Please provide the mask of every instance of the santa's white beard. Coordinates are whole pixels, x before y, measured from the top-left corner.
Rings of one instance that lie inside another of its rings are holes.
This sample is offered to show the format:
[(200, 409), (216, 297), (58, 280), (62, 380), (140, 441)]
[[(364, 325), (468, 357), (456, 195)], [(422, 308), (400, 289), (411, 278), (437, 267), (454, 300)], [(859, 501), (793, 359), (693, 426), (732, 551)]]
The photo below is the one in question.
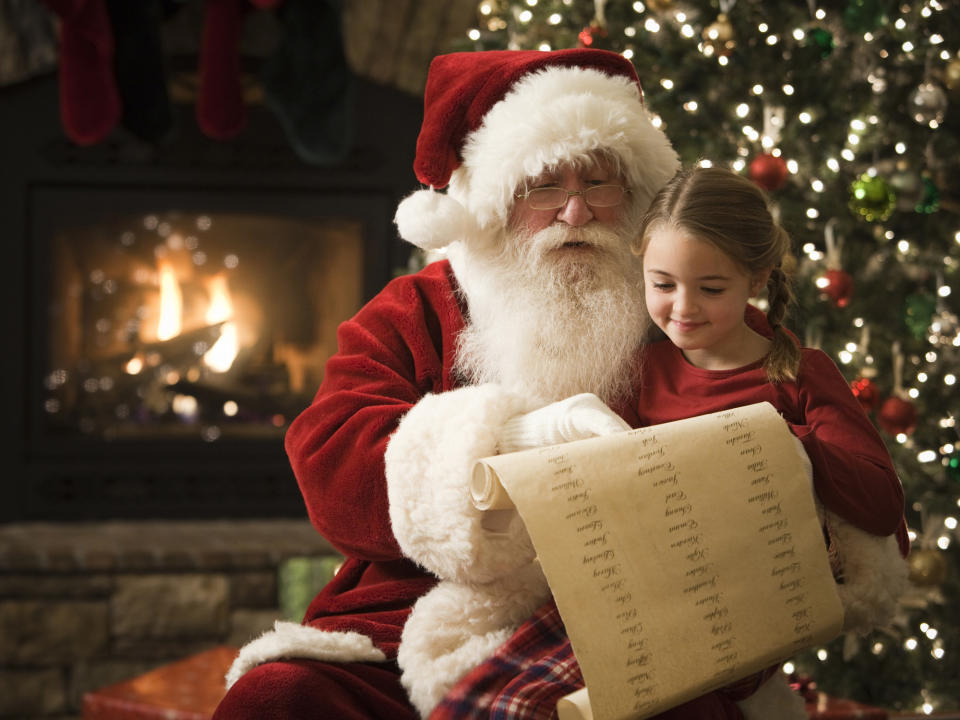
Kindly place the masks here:
[[(463, 249), (458, 269), (469, 307), (469, 321), (458, 342), (457, 369), (474, 383), (494, 382), (545, 403), (588, 391), (609, 402), (628, 395), (637, 369), (638, 349), (650, 322), (644, 306), (640, 262), (628, 249), (627, 232), (606, 227), (572, 228), (558, 223), (530, 236), (509, 231), (495, 251), (485, 247)], [(567, 242), (586, 242), (587, 248), (573, 249), (560, 247)]]

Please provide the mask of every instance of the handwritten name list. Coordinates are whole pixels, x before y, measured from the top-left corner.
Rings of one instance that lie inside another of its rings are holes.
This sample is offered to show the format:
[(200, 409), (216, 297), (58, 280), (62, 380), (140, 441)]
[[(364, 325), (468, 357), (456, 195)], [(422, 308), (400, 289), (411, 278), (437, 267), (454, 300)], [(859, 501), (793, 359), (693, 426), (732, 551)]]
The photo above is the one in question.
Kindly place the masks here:
[(643, 719), (777, 663), (806, 647), (832, 639), (841, 631), (842, 615), (813, 502), (812, 491), (787, 426), (770, 404), (759, 404), (599, 438), (483, 459), (478, 467), (488, 480), (503, 488), (526, 522), (588, 687), (557, 707), (562, 717), (592, 717), (600, 720)]

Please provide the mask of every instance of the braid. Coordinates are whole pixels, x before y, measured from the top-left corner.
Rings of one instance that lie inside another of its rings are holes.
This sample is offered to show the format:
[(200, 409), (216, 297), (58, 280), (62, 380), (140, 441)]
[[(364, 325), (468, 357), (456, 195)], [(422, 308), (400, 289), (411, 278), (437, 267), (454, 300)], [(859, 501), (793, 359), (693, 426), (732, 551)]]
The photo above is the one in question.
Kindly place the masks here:
[(774, 333), (770, 350), (764, 363), (764, 368), (770, 382), (778, 382), (784, 380), (792, 380), (796, 378), (801, 356), (800, 349), (794, 338), (783, 328), (782, 324), (793, 301), (794, 295), (790, 276), (787, 271), (792, 269), (792, 256), (787, 255), (781, 263), (771, 271), (767, 284), (767, 288), (769, 308), (766, 317)]

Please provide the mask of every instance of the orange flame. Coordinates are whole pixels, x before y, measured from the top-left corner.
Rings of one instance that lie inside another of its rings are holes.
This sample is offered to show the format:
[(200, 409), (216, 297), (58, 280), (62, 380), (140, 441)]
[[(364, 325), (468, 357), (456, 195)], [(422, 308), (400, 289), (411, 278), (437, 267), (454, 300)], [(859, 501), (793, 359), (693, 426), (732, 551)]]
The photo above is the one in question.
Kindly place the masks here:
[(208, 324), (213, 324), (223, 322), (219, 339), (204, 356), (204, 362), (208, 367), (216, 372), (225, 372), (229, 370), (235, 360), (239, 347), (236, 323), (230, 321), (234, 313), (234, 307), (225, 275), (221, 273), (209, 278), (207, 286), (210, 297), (210, 304), (206, 313), (205, 319)]
[(160, 310), (157, 328), (157, 338), (162, 341), (172, 338), (179, 334), (182, 329), (182, 319), (183, 301), (182, 296), (173, 265), (167, 261), (161, 260), (158, 265), (160, 293)]

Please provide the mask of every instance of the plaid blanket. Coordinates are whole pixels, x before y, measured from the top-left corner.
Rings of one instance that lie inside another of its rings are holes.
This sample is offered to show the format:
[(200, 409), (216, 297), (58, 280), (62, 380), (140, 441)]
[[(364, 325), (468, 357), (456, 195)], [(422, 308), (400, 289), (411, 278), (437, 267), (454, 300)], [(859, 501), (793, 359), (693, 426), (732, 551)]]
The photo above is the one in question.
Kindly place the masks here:
[[(429, 716), (429, 720), (553, 720), (556, 716), (556, 704), (560, 698), (584, 686), (584, 681), (555, 604), (551, 601), (544, 605), (483, 663), (472, 670), (457, 683)], [(742, 720), (742, 716), (734, 701), (750, 695), (772, 673), (772, 669), (657, 715), (655, 720)]]

